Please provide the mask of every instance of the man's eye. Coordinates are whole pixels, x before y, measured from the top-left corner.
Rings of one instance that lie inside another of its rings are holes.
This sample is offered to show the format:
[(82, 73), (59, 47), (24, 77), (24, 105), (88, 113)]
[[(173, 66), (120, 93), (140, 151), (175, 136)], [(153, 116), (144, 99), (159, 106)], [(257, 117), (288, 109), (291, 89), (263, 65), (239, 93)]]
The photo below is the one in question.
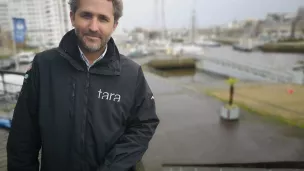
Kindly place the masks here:
[(109, 21), (108, 18), (104, 17), (99, 17), (99, 20), (102, 22), (108, 22)]
[(83, 16), (81, 17), (86, 18), (91, 18), (91, 15), (86, 13), (81, 15)]
[(109, 21), (105, 19), (103, 19), (99, 21), (103, 22), (107, 22)]

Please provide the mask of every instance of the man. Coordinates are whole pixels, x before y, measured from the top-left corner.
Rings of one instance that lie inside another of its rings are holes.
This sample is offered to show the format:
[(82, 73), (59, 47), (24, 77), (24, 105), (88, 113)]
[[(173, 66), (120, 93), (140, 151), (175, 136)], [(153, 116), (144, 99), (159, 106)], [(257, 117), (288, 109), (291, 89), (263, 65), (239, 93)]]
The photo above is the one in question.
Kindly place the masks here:
[(147, 149), (150, 141), (159, 123), (155, 110), (155, 104), (153, 95), (147, 83), (142, 70), (139, 65), (120, 54), (111, 36), (118, 24), (118, 20), (122, 15), (122, 0), (70, 0), (71, 11), (70, 16), (72, 24), (75, 29), (68, 32), (62, 39), (58, 48), (45, 51), (37, 54), (33, 61), (31, 69), (27, 71), (21, 91), (15, 110), (7, 145), (8, 171), (39, 171), (39, 166), (38, 154), (41, 147), (41, 171), (122, 171), (129, 170), (140, 160)]

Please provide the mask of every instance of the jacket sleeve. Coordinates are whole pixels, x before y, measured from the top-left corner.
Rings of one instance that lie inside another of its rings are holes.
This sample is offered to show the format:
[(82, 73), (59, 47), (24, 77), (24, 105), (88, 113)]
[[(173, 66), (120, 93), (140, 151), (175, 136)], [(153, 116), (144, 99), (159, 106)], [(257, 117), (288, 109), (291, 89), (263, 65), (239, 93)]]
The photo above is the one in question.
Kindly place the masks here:
[(7, 144), (7, 167), (8, 171), (39, 171), (39, 165), (38, 156), (41, 145), (38, 123), (38, 83), (38, 67), (36, 66), (34, 61), (30, 69), (26, 72), (21, 90), (14, 111), (11, 128), (9, 134)]
[(141, 68), (139, 68), (137, 83), (134, 102), (134, 106), (132, 107), (130, 119), (129, 117), (128, 121), (127, 126), (124, 134), (118, 141), (110, 151), (106, 157), (104, 165), (97, 171), (126, 171), (130, 169), (136, 165), (136, 163), (140, 161), (143, 155), (147, 151), (149, 142), (154, 134), (159, 122), (156, 112), (155, 103), (153, 95), (147, 83)]

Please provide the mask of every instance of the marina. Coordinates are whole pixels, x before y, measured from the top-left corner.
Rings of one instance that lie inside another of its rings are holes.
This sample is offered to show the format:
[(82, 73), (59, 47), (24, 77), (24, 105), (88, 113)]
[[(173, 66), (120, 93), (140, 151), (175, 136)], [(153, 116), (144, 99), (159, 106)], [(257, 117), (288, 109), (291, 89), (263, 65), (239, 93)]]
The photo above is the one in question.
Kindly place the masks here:
[[(112, 37), (119, 52), (140, 65), (152, 93), (151, 100), (155, 100), (156, 110), (160, 123), (142, 159), (138, 161), (136, 171), (220, 171), (243, 170), (247, 171), (304, 170), (304, 103), (304, 7), (302, 2), (296, 3), (272, 1), (261, 1), (263, 6), (253, 3), (258, 1), (209, 2), (193, 0), (188, 2), (175, 0), (171, 2), (164, 0), (139, 1), (134, 5), (134, 1), (126, 1), (126, 18), (119, 27), (105, 26), (113, 20), (105, 16), (107, 22), (99, 23), (100, 16), (96, 25), (95, 43), (86, 44), (83, 37), (83, 47), (88, 46), (85, 52), (95, 51), (97, 47), (104, 47), (105, 38), (113, 31)], [(29, 77), (26, 73), (37, 53), (56, 47), (64, 34), (73, 27), (69, 24), (70, 12), (66, 1), (45, 0), (46, 4), (39, 4), (44, 9), (35, 11), (37, 3), (32, 0), (27, 2), (11, 1), (1, 2), (0, 9), (9, 14), (1, 18), (2, 23), (11, 23), (7, 19), (12, 18), (15, 12), (25, 9), (20, 16), (14, 19), (13, 29), (0, 26), (0, 171), (7, 170), (6, 144), (15, 108), (24, 80)], [(85, 97), (84, 101), (86, 105), (83, 113), (81, 107), (83, 94), (75, 95), (75, 87), (79, 90), (78, 81), (73, 86), (72, 101), (80, 108), (79, 112), (75, 112), (77, 118), (84, 116), (88, 126), (92, 125), (90, 117), (92, 113), (88, 106), (99, 107), (99, 102), (115, 103), (115, 107), (129, 107), (120, 104), (124, 99), (120, 92), (127, 87), (118, 87), (118, 92), (98, 89), (97, 102), (92, 105), (94, 96)], [(95, 84), (91, 83), (92, 78), (97, 79), (111, 75), (95, 75), (99, 69), (95, 66), (95, 73), (89, 71), (87, 76), (86, 93), (94, 91)], [(89, 157), (95, 158), (93, 151), (92, 156), (84, 157), (83, 163), (95, 169), (101, 162), (102, 156), (97, 156), (92, 167)], [(85, 29), (85, 24), (74, 24), (74, 26), (84, 28), (78, 30), (80, 35), (85, 30), (92, 32), (92, 24)], [(85, 141), (90, 134), (81, 137), (83, 144), (95, 148), (96, 142)], [(124, 126), (131, 118), (115, 118), (116, 122), (121, 119)], [(56, 127), (62, 118), (50, 123), (49, 128)], [(100, 115), (112, 115), (112, 112), (101, 112)], [(127, 73), (135, 80), (139, 75)], [(107, 158), (106, 165), (110, 167), (112, 161)], [(86, 129), (86, 122), (82, 122), (82, 128)], [(136, 131), (144, 137), (146, 132)], [(56, 60), (48, 59), (53, 62), (61, 60), (59, 56)], [(87, 31), (84, 36), (93, 36)], [(113, 80), (121, 79), (117, 74)], [(56, 68), (47, 66), (48, 71)], [(133, 103), (128, 100), (128, 104), (133, 105), (138, 102)], [(129, 72), (126, 68), (120, 72)], [(66, 84), (57, 83), (60, 87)], [(109, 65), (107, 69), (115, 69)], [(90, 2), (86, 0), (79, 4)], [(110, 55), (111, 50), (104, 55)], [(126, 150), (127, 155), (133, 155)], [(65, 49), (69, 55), (73, 54)], [(45, 80), (49, 80), (47, 74)]]

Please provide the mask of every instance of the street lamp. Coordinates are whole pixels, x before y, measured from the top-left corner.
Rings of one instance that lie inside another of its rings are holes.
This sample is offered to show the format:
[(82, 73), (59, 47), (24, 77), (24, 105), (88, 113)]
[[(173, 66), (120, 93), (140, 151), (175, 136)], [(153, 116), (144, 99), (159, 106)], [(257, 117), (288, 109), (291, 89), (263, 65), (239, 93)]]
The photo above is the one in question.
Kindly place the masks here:
[(220, 117), (225, 120), (238, 120), (239, 118), (240, 112), (239, 107), (235, 104), (234, 104), (235, 86), (235, 85), (238, 81), (237, 79), (233, 78), (229, 78), (226, 82), (228, 83), (229, 87), (229, 97), (228, 104), (225, 104), (221, 109)]

